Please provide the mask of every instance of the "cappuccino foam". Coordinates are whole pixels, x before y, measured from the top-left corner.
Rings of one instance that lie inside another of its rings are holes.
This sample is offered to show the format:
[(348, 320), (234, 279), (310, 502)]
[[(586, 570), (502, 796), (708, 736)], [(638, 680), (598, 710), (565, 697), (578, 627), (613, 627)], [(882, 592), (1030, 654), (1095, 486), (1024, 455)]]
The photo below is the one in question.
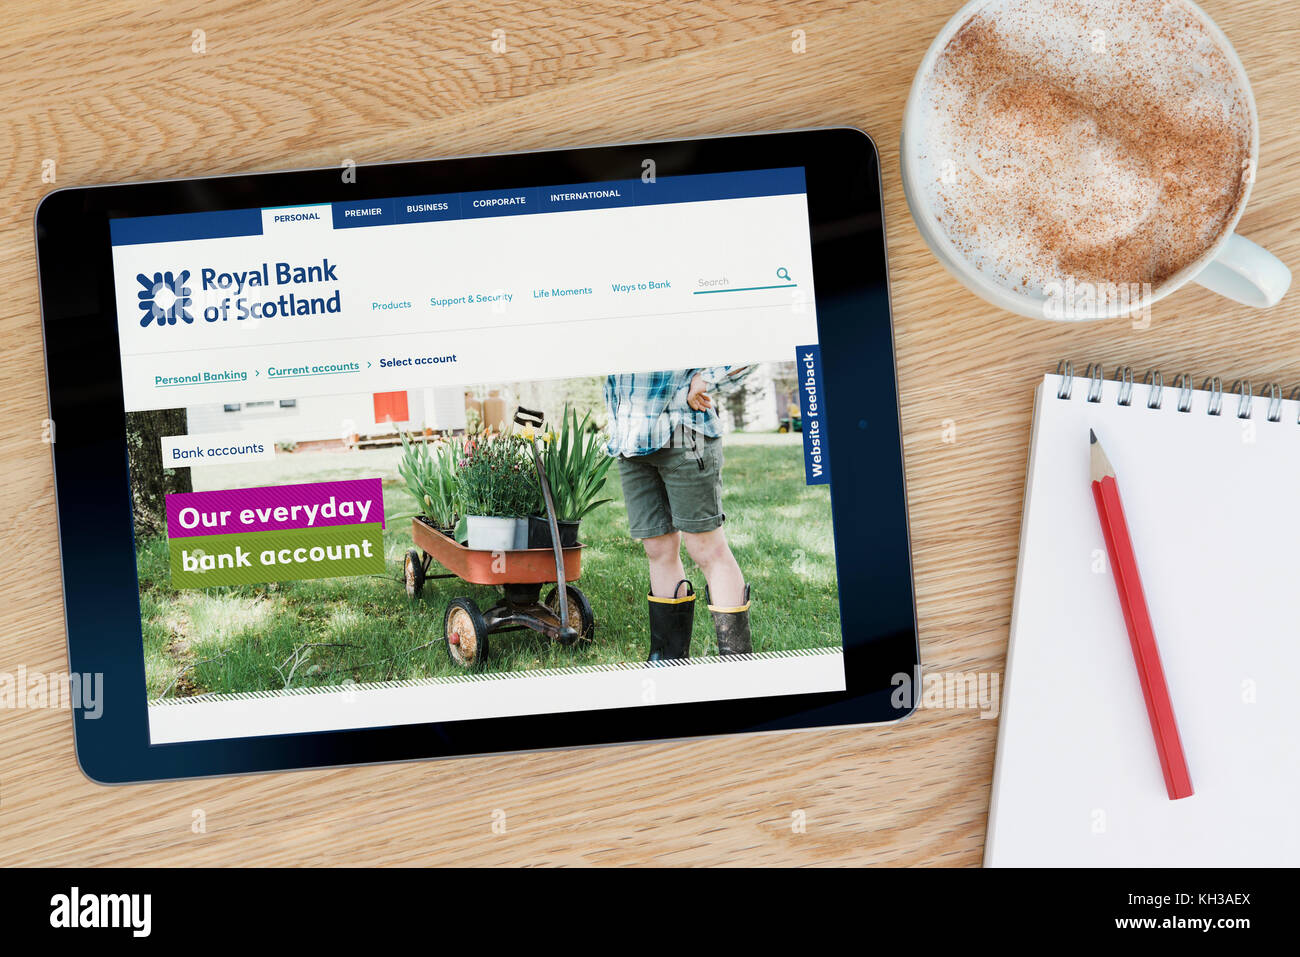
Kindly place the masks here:
[(1069, 279), (1090, 284), (1159, 284), (1199, 258), (1232, 224), (1246, 195), (1253, 133), (1252, 110), (1236, 69), (1196, 10), (1179, 0), (994, 0), (974, 13), (946, 45), (925, 82), (922, 103), (923, 133), (916, 158), (930, 206), (949, 238), (972, 264), (1011, 290), (1036, 295)]

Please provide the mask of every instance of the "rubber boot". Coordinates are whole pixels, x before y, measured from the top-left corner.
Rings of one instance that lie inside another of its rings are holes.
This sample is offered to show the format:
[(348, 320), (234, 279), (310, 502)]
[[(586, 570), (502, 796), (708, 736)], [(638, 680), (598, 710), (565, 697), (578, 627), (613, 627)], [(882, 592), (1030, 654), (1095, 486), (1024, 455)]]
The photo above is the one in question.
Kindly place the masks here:
[[(750, 623), (750, 587), (747, 583), (744, 592), (744, 604), (737, 607), (720, 607), (709, 603), (708, 607), (714, 621), (720, 656), (725, 656), (752, 653), (752, 645)], [(706, 602), (710, 601), (706, 586)]]
[(647, 661), (652, 662), (668, 659), (688, 659), (695, 611), (695, 593), (689, 580), (682, 579), (676, 586), (671, 598), (659, 598), (650, 593), (648, 600), (650, 631), (650, 652)]

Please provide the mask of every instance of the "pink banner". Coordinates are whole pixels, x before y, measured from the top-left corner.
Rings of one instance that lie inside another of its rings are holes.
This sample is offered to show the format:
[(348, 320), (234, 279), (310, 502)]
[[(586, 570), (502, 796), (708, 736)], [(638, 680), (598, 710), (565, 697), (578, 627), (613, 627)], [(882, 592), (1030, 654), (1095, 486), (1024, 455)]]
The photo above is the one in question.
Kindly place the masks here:
[(171, 494), (166, 495), (168, 538), (348, 525), (383, 521), (382, 480), (367, 479)]

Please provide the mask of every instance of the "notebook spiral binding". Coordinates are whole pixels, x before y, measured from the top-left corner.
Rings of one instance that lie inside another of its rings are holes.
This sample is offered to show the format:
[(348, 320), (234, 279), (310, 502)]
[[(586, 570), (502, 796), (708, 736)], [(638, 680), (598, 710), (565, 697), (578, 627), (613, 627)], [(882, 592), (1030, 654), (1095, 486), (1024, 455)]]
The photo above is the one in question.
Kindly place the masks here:
[[(1236, 418), (1251, 419), (1255, 396), (1250, 380), (1237, 379), (1228, 390), (1237, 397)], [(1152, 409), (1163, 408), (1165, 385), (1160, 370), (1147, 370), (1141, 382), (1147, 388), (1146, 407)], [(1258, 398), (1267, 400), (1266, 419), (1271, 422), (1281, 422), (1283, 395), (1279, 383), (1269, 383), (1261, 387)], [(1171, 390), (1177, 390), (1176, 411), (1186, 413), (1191, 412), (1194, 384), (1191, 374), (1182, 373), (1174, 379)], [(1089, 363), (1082, 378), (1087, 380), (1086, 402), (1100, 402), (1105, 375), (1102, 363)], [(1115, 369), (1114, 378), (1120, 385), (1117, 405), (1130, 406), (1133, 402), (1135, 382), (1131, 366), (1122, 366)], [(1224, 391), (1220, 377), (1210, 376), (1203, 381), (1199, 391), (1211, 393), (1207, 414), (1217, 416), (1223, 412)], [(1075, 377), (1073, 362), (1062, 359), (1055, 372), (1063, 380), (1057, 390), (1057, 399), (1069, 400), (1072, 396)], [(1289, 400), (1300, 399), (1300, 385), (1290, 393)], [(1300, 425), (1300, 411), (1296, 422)]]

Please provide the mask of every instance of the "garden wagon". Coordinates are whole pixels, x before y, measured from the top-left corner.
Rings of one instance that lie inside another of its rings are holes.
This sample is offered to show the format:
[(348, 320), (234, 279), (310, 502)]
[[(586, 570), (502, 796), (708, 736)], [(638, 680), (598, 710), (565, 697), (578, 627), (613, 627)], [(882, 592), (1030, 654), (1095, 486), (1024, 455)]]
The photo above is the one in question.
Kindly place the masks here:
[[(534, 461), (543, 495), (552, 547), (497, 551), (471, 549), (418, 516), (412, 519), (412, 533), (415, 546), (404, 557), (404, 577), (408, 596), (418, 599), (426, 580), (457, 578), (472, 584), (500, 586), (504, 597), (484, 613), (470, 597), (456, 597), (449, 602), (444, 617), (444, 637), (451, 662), (469, 670), (482, 670), (489, 656), (488, 635), (529, 628), (565, 645), (592, 638), (594, 619), (588, 598), (572, 583), (580, 577), (582, 545), (562, 546), (551, 489), (541, 464), (534, 438)], [(541, 428), (544, 415), (520, 407), (513, 418), (517, 425)], [(430, 573), (434, 561), (447, 570), (443, 573)], [(542, 587), (549, 583), (553, 585), (545, 600), (541, 600)]]

